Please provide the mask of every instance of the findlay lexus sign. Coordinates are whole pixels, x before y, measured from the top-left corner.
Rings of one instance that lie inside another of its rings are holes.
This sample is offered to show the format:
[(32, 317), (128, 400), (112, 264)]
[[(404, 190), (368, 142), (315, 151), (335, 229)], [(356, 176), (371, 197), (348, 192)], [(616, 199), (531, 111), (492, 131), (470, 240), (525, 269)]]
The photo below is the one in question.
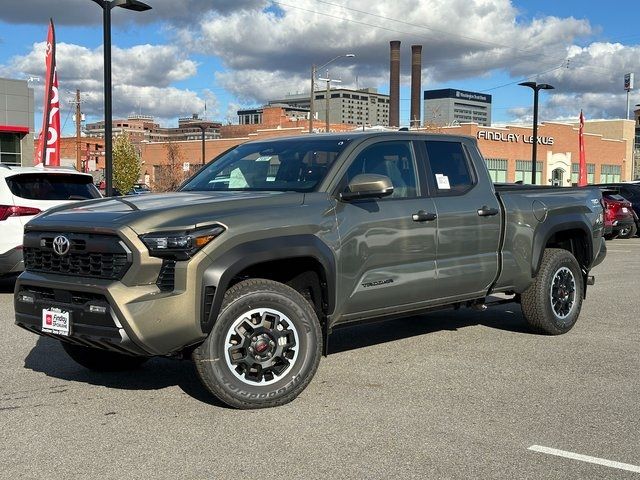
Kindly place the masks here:
[[(517, 143), (521, 142), (529, 144), (533, 144), (533, 136), (521, 134), (500, 132), (481, 130), (477, 132), (477, 139), (481, 140), (489, 140), (501, 142)], [(554, 137), (548, 136), (537, 136), (537, 144), (548, 145), (554, 145)]]

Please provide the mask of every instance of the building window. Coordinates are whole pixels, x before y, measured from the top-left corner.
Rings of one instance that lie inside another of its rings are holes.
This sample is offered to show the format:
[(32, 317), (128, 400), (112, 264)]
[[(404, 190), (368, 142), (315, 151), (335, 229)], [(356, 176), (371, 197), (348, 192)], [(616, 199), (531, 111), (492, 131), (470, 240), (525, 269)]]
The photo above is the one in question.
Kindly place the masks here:
[(21, 165), (21, 135), (16, 133), (0, 133), (0, 163), (16, 165)]
[(621, 181), (621, 166), (617, 165), (602, 165), (601, 168), (600, 183), (615, 183)]
[[(517, 182), (520, 181), (526, 184), (531, 184), (531, 173), (532, 163), (531, 161), (517, 160), (516, 163), (515, 181)], [(543, 162), (537, 161), (536, 164), (536, 184), (542, 184), (542, 178)]]
[(507, 171), (508, 161), (507, 159), (493, 158), (487, 158), (485, 159), (489, 173), (493, 182), (498, 183), (503, 183), (507, 181)]
[[(595, 164), (587, 164), (587, 183), (591, 184), (595, 183)], [(573, 163), (571, 166), (571, 180), (572, 184), (577, 184), (579, 177), (579, 164)]]

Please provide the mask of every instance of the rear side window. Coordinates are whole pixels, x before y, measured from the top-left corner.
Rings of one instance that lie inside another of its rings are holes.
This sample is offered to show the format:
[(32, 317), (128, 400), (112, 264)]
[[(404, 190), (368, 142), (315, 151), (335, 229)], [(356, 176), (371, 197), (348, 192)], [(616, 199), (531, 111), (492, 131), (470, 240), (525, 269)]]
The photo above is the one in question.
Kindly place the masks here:
[(434, 184), (439, 195), (461, 194), (470, 189), (474, 183), (467, 156), (461, 143), (457, 142), (439, 141), (426, 141), (426, 146), (433, 184)]
[(83, 175), (54, 174), (28, 173), (5, 178), (8, 186), (13, 195), (26, 199), (35, 200), (84, 200), (88, 199), (99, 198), (100, 194), (92, 182), (92, 177)]

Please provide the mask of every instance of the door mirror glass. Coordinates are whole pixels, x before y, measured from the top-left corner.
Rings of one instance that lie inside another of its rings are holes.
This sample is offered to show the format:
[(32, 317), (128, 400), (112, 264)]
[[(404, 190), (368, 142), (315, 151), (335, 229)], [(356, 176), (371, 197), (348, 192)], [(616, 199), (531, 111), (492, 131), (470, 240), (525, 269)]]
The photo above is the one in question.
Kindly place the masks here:
[(381, 198), (392, 194), (394, 190), (390, 178), (384, 175), (374, 174), (358, 174), (349, 183), (345, 191), (340, 194), (340, 200), (349, 201), (357, 199), (374, 198)]

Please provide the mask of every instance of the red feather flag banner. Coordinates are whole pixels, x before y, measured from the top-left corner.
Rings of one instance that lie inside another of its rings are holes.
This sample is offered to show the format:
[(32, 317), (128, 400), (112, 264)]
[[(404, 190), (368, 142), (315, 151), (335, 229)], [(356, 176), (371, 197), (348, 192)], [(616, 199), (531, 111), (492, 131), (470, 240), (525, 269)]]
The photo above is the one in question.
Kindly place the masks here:
[(45, 165), (56, 166), (60, 166), (60, 120), (58, 82), (56, 69), (55, 52), (55, 33), (53, 21), (54, 20), (50, 19), (46, 47), (46, 74), (42, 128), (38, 140), (38, 146), (35, 152), (34, 165), (42, 163)]
[(585, 151), (584, 138), (584, 118), (582, 109), (580, 113), (579, 136), (579, 169), (578, 186), (585, 186), (588, 184), (587, 179), (587, 168)]

